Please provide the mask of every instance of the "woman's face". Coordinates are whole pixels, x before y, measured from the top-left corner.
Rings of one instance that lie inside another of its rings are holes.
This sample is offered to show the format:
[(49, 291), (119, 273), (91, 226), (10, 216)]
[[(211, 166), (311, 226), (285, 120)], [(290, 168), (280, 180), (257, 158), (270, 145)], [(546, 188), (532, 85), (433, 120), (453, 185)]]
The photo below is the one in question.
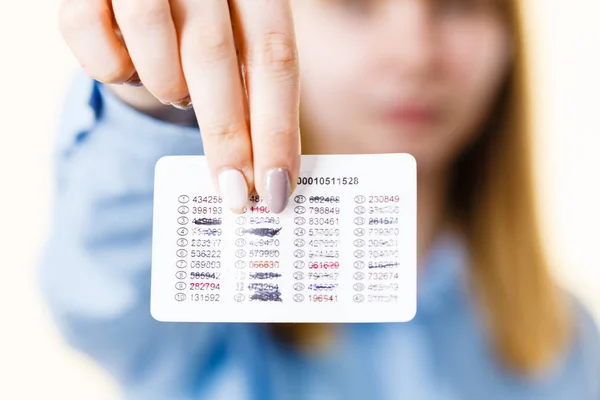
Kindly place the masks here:
[(409, 152), (418, 159), (420, 171), (439, 171), (445, 168), (475, 135), (489, 112), (508, 67), (510, 56), (510, 32), (498, 6), (499, 0), (295, 0), (294, 9), (302, 77), (303, 152), (308, 153), (364, 153)]

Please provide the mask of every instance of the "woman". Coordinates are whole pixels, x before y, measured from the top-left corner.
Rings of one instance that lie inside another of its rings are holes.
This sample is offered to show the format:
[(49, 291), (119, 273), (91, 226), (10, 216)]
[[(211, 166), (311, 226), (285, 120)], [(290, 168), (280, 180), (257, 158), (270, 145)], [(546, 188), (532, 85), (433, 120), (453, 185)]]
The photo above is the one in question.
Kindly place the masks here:
[[(118, 379), (129, 399), (556, 399), (592, 400), (600, 398), (600, 338), (588, 313), (552, 282), (540, 243), (532, 188), (523, 33), (516, 0), (304, 0), (284, 1), (144, 1), (65, 1), (61, 22), (65, 38), (87, 73), (104, 84), (79, 77), (70, 95), (61, 128), (58, 195), (54, 227), (41, 272), (44, 291), (69, 342), (92, 357)], [(302, 75), (302, 143), (305, 154), (410, 152), (419, 164), (419, 253), (421, 257), (417, 317), (407, 324), (321, 325), (194, 324), (157, 323), (149, 314), (149, 280), (154, 163), (163, 155), (206, 153), (225, 202), (236, 211), (254, 186), (276, 213), (285, 207), (299, 164), (298, 132), (299, 70)], [(194, 112), (163, 106), (156, 100), (185, 109), (194, 103)], [(201, 143), (194, 115), (203, 133)], [(296, 62), (296, 37), (301, 63)]]

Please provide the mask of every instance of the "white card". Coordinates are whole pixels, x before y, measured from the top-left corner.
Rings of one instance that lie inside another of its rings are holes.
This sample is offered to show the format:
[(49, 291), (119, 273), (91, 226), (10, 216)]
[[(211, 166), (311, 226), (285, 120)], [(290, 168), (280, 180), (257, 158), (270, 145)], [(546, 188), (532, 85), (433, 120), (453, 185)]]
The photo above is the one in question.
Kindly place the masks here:
[(416, 161), (409, 154), (379, 154), (375, 155), (336, 155), (302, 156), (300, 178), (286, 210), (280, 215), (272, 214), (256, 196), (251, 197), (246, 211), (241, 216), (226, 209), (212, 183), (205, 158), (201, 156), (164, 157), (157, 163), (155, 181), (151, 299), (151, 315), (159, 321), (184, 322), (305, 322), (338, 323), (363, 322), (403, 322), (412, 319), (416, 312)]

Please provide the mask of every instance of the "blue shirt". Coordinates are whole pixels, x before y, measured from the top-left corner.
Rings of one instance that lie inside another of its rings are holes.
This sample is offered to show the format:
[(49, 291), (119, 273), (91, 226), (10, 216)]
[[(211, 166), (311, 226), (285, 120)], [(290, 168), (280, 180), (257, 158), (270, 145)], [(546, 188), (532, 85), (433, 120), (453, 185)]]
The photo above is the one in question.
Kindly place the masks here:
[(132, 110), (91, 80), (79, 75), (68, 95), (58, 139), (57, 190), (53, 226), (40, 271), (42, 288), (61, 329), (70, 344), (91, 356), (119, 381), (128, 399), (173, 399), (294, 400), (298, 399), (441, 400), (600, 400), (600, 338), (590, 316), (577, 302), (573, 302), (577, 333), (560, 360), (539, 377), (526, 379), (498, 363), (483, 326), (464, 289), (466, 252), (459, 238), (448, 235), (439, 237), (430, 252), (419, 281), (417, 317), (408, 324), (342, 324), (336, 343), (322, 353), (310, 355), (292, 351), (268, 335), (265, 324), (158, 323), (150, 316), (149, 303), (154, 164), (161, 156), (204, 154), (198, 129), (159, 122)]

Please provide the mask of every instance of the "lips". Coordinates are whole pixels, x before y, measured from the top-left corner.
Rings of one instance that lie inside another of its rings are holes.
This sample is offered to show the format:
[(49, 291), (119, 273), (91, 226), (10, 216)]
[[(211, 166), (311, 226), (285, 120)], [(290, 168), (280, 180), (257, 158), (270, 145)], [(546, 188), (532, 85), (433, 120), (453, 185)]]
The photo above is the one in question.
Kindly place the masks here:
[(385, 120), (395, 124), (418, 125), (427, 125), (432, 124), (439, 120), (440, 114), (439, 109), (431, 105), (417, 104), (404, 104), (387, 108), (383, 111), (382, 115)]

